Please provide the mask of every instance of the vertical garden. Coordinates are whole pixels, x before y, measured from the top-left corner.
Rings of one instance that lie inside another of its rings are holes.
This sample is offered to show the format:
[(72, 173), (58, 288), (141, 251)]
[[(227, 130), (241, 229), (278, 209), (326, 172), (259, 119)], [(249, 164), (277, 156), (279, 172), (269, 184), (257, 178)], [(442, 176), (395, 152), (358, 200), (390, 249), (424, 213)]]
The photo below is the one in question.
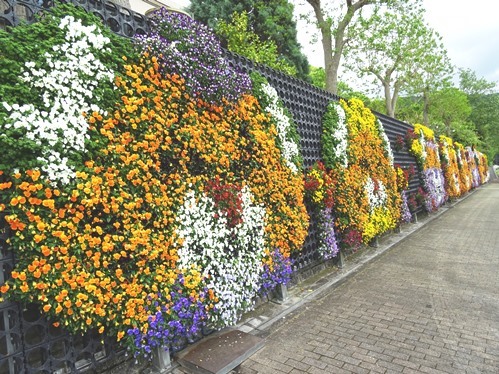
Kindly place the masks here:
[[(0, 31), (0, 150), (0, 212), (13, 232), (8, 242), (15, 258), (15, 267), (1, 289), (3, 299), (37, 304), (52, 324), (77, 334), (94, 328), (99, 334), (113, 337), (136, 355), (149, 355), (154, 347), (176, 345), (177, 341), (197, 335), (203, 327), (218, 328), (232, 325), (254, 307), (255, 299), (290, 281), (293, 259), (302, 249), (312, 221), (318, 234), (316, 253), (324, 261), (338, 255), (341, 248), (359, 246), (412, 219), (411, 213), (421, 204), (431, 213), (449, 198), (456, 198), (487, 181), (487, 160), (481, 153), (442, 136), (438, 142), (430, 129), (416, 125), (400, 143), (418, 159), (418, 171), (396, 165), (390, 142), (380, 121), (359, 99), (329, 103), (322, 120), (320, 158), (312, 167), (304, 167), (299, 130), (276, 90), (262, 75), (240, 71), (229, 63), (212, 31), (184, 15), (160, 10), (151, 18), (149, 33), (128, 40), (115, 35), (94, 16), (70, 5), (57, 5), (35, 23)], [(421, 176), (421, 189), (410, 195), (409, 181)]]

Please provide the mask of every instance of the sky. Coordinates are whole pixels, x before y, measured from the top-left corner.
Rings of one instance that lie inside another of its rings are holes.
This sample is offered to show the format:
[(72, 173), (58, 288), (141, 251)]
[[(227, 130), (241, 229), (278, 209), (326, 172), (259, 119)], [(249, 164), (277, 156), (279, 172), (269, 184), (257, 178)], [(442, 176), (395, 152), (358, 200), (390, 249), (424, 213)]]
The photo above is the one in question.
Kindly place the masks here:
[[(476, 73), (478, 77), (483, 77), (488, 81), (499, 82), (499, 16), (497, 0), (482, 0), (478, 2), (474, 2), (467, 0), (422, 0), (426, 11), (426, 22), (441, 35), (451, 61), (456, 67), (470, 69)], [(323, 56), (321, 43), (312, 44), (310, 27), (303, 21), (298, 21), (298, 39), (303, 48), (303, 52), (307, 55), (310, 64), (318, 67), (323, 65)], [(309, 10), (312, 8), (307, 4), (301, 8), (297, 5), (300, 0), (290, 0), (296, 5), (296, 14), (303, 10)], [(190, 0), (172, 0), (181, 6), (188, 6)]]

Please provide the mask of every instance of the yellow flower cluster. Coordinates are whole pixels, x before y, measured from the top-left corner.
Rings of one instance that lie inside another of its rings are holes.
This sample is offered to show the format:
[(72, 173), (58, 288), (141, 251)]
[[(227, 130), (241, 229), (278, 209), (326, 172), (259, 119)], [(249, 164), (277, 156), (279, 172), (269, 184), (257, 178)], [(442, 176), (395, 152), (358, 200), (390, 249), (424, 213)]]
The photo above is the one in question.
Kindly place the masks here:
[(421, 124), (415, 124), (414, 127), (414, 133), (418, 134), (418, 135), (422, 133), (425, 139), (429, 141), (434, 141), (435, 139), (434, 131), (426, 126), (425, 126)]
[[(401, 195), (398, 191), (396, 171), (388, 158), (377, 124), (377, 120), (373, 113), (359, 99), (352, 99), (348, 102), (340, 101), (346, 114), (348, 131), (348, 168), (340, 172), (338, 186), (336, 190), (336, 208), (339, 213), (338, 226), (341, 229), (351, 228), (362, 233), (363, 241), (368, 244), (375, 236), (395, 227), (400, 218)], [(382, 207), (375, 209), (370, 207), (366, 189), (368, 178), (372, 179), (379, 185), (383, 185), (387, 196)]]
[[(417, 138), (413, 139), (410, 148), (410, 150), (414, 156), (416, 156), (423, 169), (424, 170), (432, 168), (441, 168), (440, 157), (437, 143), (435, 139), (433, 130), (423, 125), (419, 124), (414, 124), (414, 132), (417, 136)], [(424, 139), (424, 147), (420, 139), (421, 134)]]
[(454, 146), (458, 163), (459, 178), (461, 189), (462, 194), (470, 191), (472, 187), (472, 179), (471, 166), (468, 162), (464, 145), (454, 141)]
[(457, 156), (452, 139), (448, 137), (442, 135), (439, 137), (440, 141), (440, 153), (442, 156), (442, 165), (444, 174), (445, 182), (445, 190), (449, 197), (454, 198), (461, 196), (465, 189), (461, 185), (459, 174), (459, 170)]

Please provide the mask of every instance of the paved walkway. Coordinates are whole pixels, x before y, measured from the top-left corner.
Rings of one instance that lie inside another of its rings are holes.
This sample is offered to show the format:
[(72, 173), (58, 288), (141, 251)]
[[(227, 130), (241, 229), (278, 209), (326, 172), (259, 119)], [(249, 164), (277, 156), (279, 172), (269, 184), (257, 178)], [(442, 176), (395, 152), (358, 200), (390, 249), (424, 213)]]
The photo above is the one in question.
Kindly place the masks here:
[(399, 243), (388, 248), (385, 252), (355, 269), (347, 277), (331, 286), (327, 284), (311, 297), (307, 296), (269, 323), (262, 323), (252, 332), (267, 338), (265, 347), (242, 364), (236, 371), (241, 374), (270, 373), (499, 373), (499, 184), (491, 183), (481, 188), (428, 223)]

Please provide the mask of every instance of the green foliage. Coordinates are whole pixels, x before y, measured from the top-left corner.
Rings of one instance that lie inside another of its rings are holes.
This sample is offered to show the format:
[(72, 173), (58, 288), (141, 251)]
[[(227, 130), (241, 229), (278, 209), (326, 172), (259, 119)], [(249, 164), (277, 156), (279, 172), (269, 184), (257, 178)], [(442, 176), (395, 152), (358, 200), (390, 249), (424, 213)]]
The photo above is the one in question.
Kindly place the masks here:
[(404, 97), (400, 97), (398, 101), (397, 108), (397, 117), (398, 119), (412, 124), (424, 122), (423, 115), (423, 103), (420, 97), (416, 96), (408, 96)]
[[(465, 144), (473, 144), (471, 139), (462, 141), (468, 135), (472, 125), (466, 123), (471, 112), (471, 108), (466, 94), (457, 88), (452, 87), (440, 90), (432, 94), (431, 98), (430, 115), (430, 122), (432, 126), (437, 132), (445, 135)], [(473, 141), (477, 138), (475, 134)]]
[(464, 69), (460, 68), (459, 71), (460, 89), (464, 92), (469, 95), (473, 95), (488, 94), (493, 92), (497, 87), (497, 82), (488, 82), (485, 78), (481, 77), (477, 77), (476, 73), (470, 69)]
[(365, 103), (369, 103), (369, 98), (363, 93), (355, 90), (347, 84), (342, 81), (338, 82), (338, 95), (342, 98), (348, 101), (349, 100), (353, 98), (355, 98), (359, 99)]
[(244, 0), (240, 1), (232, 0), (192, 0), (189, 11), (193, 14), (194, 18), (204, 23), (214, 29), (220, 21), (230, 22), (234, 12), (239, 13), (246, 12), (248, 16), (249, 29), (257, 35), (262, 42), (273, 41), (277, 47), (277, 51), (279, 56), (295, 67), (297, 72), (297, 77), (308, 81), (308, 72), (309, 66), (306, 56), (301, 52), (301, 48), (297, 40), (297, 36), (296, 23), (293, 18), (293, 5), (286, 0), (277, 0), (270, 2), (259, 0)]
[(324, 68), (320, 67), (318, 67), (310, 66), (310, 69), (309, 76), (312, 84), (321, 89), (325, 89), (326, 84), (325, 86), (326, 77)]
[(476, 76), (476, 73), (468, 69), (459, 69), (460, 83), (460, 88), (467, 94), (468, 100), (472, 109), (470, 114), (469, 119), (475, 126), (479, 137), (483, 143), (483, 150), (487, 155), (490, 161), (499, 150), (499, 94), (492, 91), (497, 87), (496, 82), (488, 82), (485, 78)]
[(293, 76), (296, 76), (296, 67), (283, 58), (279, 56), (276, 44), (273, 40), (262, 41), (258, 35), (249, 29), (248, 20), (248, 16), (246, 12), (239, 13), (233, 13), (230, 24), (222, 20), (216, 25), (216, 34), (227, 42), (227, 48), (231, 51), (246, 57), (255, 62), (260, 63)]

